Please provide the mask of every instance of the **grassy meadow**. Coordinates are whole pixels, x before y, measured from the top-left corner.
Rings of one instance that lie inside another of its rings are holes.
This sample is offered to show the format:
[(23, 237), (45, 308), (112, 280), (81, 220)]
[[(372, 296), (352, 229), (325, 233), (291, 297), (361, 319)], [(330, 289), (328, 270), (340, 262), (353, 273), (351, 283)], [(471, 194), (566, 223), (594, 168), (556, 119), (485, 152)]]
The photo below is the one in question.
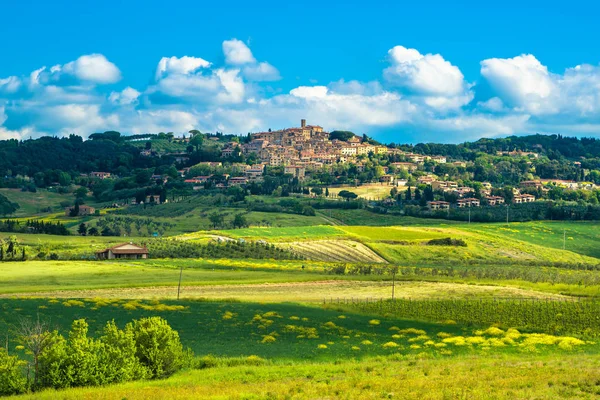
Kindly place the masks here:
[(333, 398), (368, 399), (394, 398), (426, 400), (447, 399), (566, 399), (596, 399), (600, 393), (598, 382), (600, 362), (596, 355), (562, 354), (559, 358), (553, 355), (513, 356), (464, 356), (439, 358), (426, 356), (383, 356), (364, 360), (348, 359), (337, 363), (263, 364), (254, 358), (250, 360), (232, 360), (229, 364), (208, 369), (184, 371), (166, 380), (135, 382), (100, 388), (79, 388), (58, 391), (50, 390), (21, 398), (78, 400), (83, 399), (184, 399), (199, 398), (270, 399), (285, 398), (300, 399)]
[[(195, 199), (167, 205), (118, 211), (120, 216), (151, 219), (173, 224), (158, 241), (168, 246), (205, 246), (221, 241), (226, 252), (226, 244), (260, 241), (300, 256), (290, 260), (261, 259), (255, 254), (237, 259), (230, 253), (197, 257), (151, 258), (147, 260), (91, 261), (94, 252), (123, 242), (146, 243), (149, 237), (96, 237), (17, 234), (18, 245), (27, 249), (28, 261), (0, 262), (0, 336), (8, 339), (9, 354), (27, 356), (20, 347), (16, 328), (24, 318), (40, 318), (65, 335), (74, 319), (84, 318), (96, 338), (108, 320), (122, 327), (133, 319), (161, 315), (179, 334), (182, 344), (194, 352), (194, 365), (164, 380), (133, 382), (103, 387), (43, 391), (22, 398), (106, 399), (221, 398), (259, 399), (348, 398), (481, 398), (596, 399), (599, 393), (600, 316), (600, 223), (551, 221), (502, 224), (470, 224), (373, 214), (366, 210), (318, 210), (317, 216), (257, 212), (211, 205)], [(36, 217), (66, 223), (73, 232), (81, 221), (93, 224), (98, 217), (67, 219), (58, 212), (40, 214), (41, 208), (64, 200), (44, 192), (39, 209), (34, 198), (12, 190), (11, 195), (24, 197), (20, 218)], [(209, 215), (216, 210), (224, 214), (226, 222), (242, 212), (251, 225), (243, 229), (211, 229)], [(39, 259), (38, 253), (58, 255), (58, 260)], [(0, 240), (13, 234), (0, 233)], [(363, 196), (375, 195), (365, 189)]]

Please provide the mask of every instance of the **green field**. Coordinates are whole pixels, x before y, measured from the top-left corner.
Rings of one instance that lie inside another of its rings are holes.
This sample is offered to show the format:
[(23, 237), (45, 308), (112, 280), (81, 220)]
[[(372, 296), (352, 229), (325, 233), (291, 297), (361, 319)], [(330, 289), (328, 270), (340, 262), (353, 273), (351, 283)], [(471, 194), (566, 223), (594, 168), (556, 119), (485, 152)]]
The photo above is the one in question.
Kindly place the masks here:
[(251, 361), (235, 360), (214, 368), (184, 371), (164, 381), (136, 382), (100, 388), (80, 388), (58, 391), (47, 391), (23, 398), (48, 399), (155, 399), (175, 398), (182, 399), (209, 398), (213, 399), (234, 398), (259, 399), (294, 398), (300, 399), (331, 398), (370, 399), (393, 398), (426, 400), (449, 399), (540, 399), (551, 400), (559, 398), (586, 399), (596, 399), (600, 393), (598, 382), (600, 362), (597, 356), (576, 354), (556, 356), (550, 355), (491, 357), (493, 356), (432, 358), (425, 356), (407, 357), (394, 355), (361, 361), (350, 359), (335, 363), (317, 363), (252, 366)]
[(12, 202), (18, 203), (20, 207), (14, 215), (16, 217), (29, 217), (36, 214), (40, 214), (42, 210), (49, 207), (53, 209), (53, 211), (60, 211), (60, 202), (65, 201), (74, 202), (74, 198), (72, 194), (60, 194), (46, 190), (40, 189), (35, 193), (28, 192), (24, 192), (18, 189), (9, 189), (1, 188), (0, 193), (6, 197)]
[[(8, 332), (10, 354), (21, 354), (15, 329), (24, 318), (42, 318), (65, 335), (73, 319), (85, 318), (96, 338), (107, 321), (113, 320), (121, 327), (131, 320), (155, 315), (165, 318), (195, 355), (193, 365), (165, 380), (134, 382), (99, 388), (82, 388), (34, 393), (31, 398), (313, 398), (318, 396), (357, 398), (595, 398), (600, 392), (598, 366), (600, 327), (600, 263), (598, 223), (443, 224), (437, 221), (381, 216), (361, 210), (347, 210), (314, 217), (269, 213), (247, 213), (259, 225), (244, 229), (208, 230), (203, 224), (211, 207), (187, 209), (185, 204), (170, 205), (172, 216), (153, 215), (159, 208), (148, 209), (154, 219), (177, 221), (173, 239), (192, 245), (205, 245), (213, 240), (260, 241), (297, 252), (306, 258), (297, 260), (181, 258), (128, 261), (42, 260), (0, 262), (0, 332)], [(18, 241), (33, 256), (37, 251), (54, 252), (64, 258), (88, 257), (96, 250), (126, 241), (143, 242), (145, 238), (18, 235)], [(439, 245), (440, 239), (461, 240), (464, 245)], [(340, 224), (354, 216), (358, 224)], [(183, 280), (177, 300), (180, 271)], [(233, 215), (238, 209), (220, 209)], [(277, 221), (265, 228), (264, 220)], [(567, 232), (563, 251), (563, 229)]]

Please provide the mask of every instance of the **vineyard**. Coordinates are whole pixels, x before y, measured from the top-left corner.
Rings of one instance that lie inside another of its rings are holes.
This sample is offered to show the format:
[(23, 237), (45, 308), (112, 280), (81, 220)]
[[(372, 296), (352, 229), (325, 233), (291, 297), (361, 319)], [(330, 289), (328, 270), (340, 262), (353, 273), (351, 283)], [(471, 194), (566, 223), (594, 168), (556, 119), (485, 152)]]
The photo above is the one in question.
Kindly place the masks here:
[(542, 332), (555, 335), (568, 334), (591, 338), (600, 337), (600, 302), (583, 300), (554, 301), (534, 299), (458, 299), (436, 300), (409, 300), (405, 299), (385, 300), (374, 300), (370, 301), (346, 299), (341, 301), (337, 300), (325, 300), (324, 304), (336, 307), (389, 317), (423, 320), (438, 322), (449, 322), (483, 327), (492, 325), (507, 328), (515, 328), (520, 330)]
[(350, 240), (321, 240), (315, 241), (283, 243), (278, 246), (287, 248), (309, 260), (331, 262), (364, 263), (386, 263), (386, 260), (381, 257), (376, 253), (362, 243)]
[(223, 242), (212, 241), (207, 244), (200, 244), (188, 241), (170, 240), (151, 240), (145, 244), (154, 258), (221, 258), (244, 259), (263, 259), (286, 260), (299, 260), (304, 258), (297, 253), (271, 245), (264, 242), (248, 242), (227, 240)]

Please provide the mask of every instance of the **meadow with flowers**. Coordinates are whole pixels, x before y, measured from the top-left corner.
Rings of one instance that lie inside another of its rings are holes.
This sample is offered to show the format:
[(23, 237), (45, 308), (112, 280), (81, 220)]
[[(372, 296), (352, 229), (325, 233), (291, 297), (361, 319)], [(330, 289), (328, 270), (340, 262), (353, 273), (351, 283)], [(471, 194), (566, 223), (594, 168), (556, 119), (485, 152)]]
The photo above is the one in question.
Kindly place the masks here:
[[(345, 398), (484, 398), (515, 399), (596, 398), (600, 393), (600, 269), (597, 224), (538, 222), (506, 225), (472, 224), (393, 226), (365, 226), (255, 227), (230, 231), (202, 231), (153, 241), (164, 257), (145, 260), (95, 261), (86, 259), (85, 253), (114, 243), (114, 239), (80, 237), (64, 243), (47, 236), (24, 235), (20, 243), (29, 250), (46, 247), (66, 256), (57, 260), (36, 260), (0, 262), (0, 390), (2, 394), (19, 393), (22, 398), (107, 399), (218, 398), (262, 399)], [(104, 347), (107, 326), (123, 341), (132, 321), (145, 321), (159, 316), (178, 335), (183, 351), (180, 369), (158, 379), (147, 376), (97, 387), (90, 383), (69, 388), (49, 387), (33, 392), (8, 391), (9, 372), (20, 369), (26, 374), (34, 356), (23, 341), (22, 321), (44, 321), (49, 328), (68, 339), (75, 321), (85, 321), (89, 343)], [(193, 246), (220, 245), (224, 251), (208, 253)], [(200, 256), (178, 257), (177, 248)]]

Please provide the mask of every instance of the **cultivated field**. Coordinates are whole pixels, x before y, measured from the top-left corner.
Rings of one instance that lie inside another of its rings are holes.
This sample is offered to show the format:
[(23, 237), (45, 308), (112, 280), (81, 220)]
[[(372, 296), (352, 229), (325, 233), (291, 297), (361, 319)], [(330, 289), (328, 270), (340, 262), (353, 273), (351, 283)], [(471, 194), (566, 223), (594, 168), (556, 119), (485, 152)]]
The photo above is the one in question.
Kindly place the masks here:
[[(100, 337), (102, 327), (113, 319), (119, 328), (135, 319), (160, 315), (178, 332), (182, 344), (193, 352), (193, 361), (183, 370), (167, 379), (126, 383), (98, 388), (78, 388), (37, 392), (29, 398), (285, 398), (341, 397), (374, 398), (595, 398), (600, 393), (598, 363), (600, 328), (600, 260), (596, 251), (598, 224), (540, 222), (523, 224), (420, 224), (406, 218), (407, 225), (329, 225), (322, 222), (308, 226), (254, 226), (244, 229), (222, 230), (201, 229), (159, 240), (167, 246), (204, 246), (221, 242), (223, 258), (173, 258), (103, 262), (86, 260), (95, 251), (124, 241), (143, 242), (148, 238), (17, 235), (19, 243), (33, 256), (39, 251), (56, 253), (60, 259), (0, 262), (0, 330), (8, 339), (9, 354), (29, 357), (20, 346), (16, 328), (24, 318), (43, 320), (65, 335), (74, 319), (85, 318), (92, 337)], [(281, 260), (226, 257), (227, 244), (252, 243), (258, 241), (302, 255), (303, 259)], [(176, 222), (175, 232), (185, 232), (188, 228)]]

